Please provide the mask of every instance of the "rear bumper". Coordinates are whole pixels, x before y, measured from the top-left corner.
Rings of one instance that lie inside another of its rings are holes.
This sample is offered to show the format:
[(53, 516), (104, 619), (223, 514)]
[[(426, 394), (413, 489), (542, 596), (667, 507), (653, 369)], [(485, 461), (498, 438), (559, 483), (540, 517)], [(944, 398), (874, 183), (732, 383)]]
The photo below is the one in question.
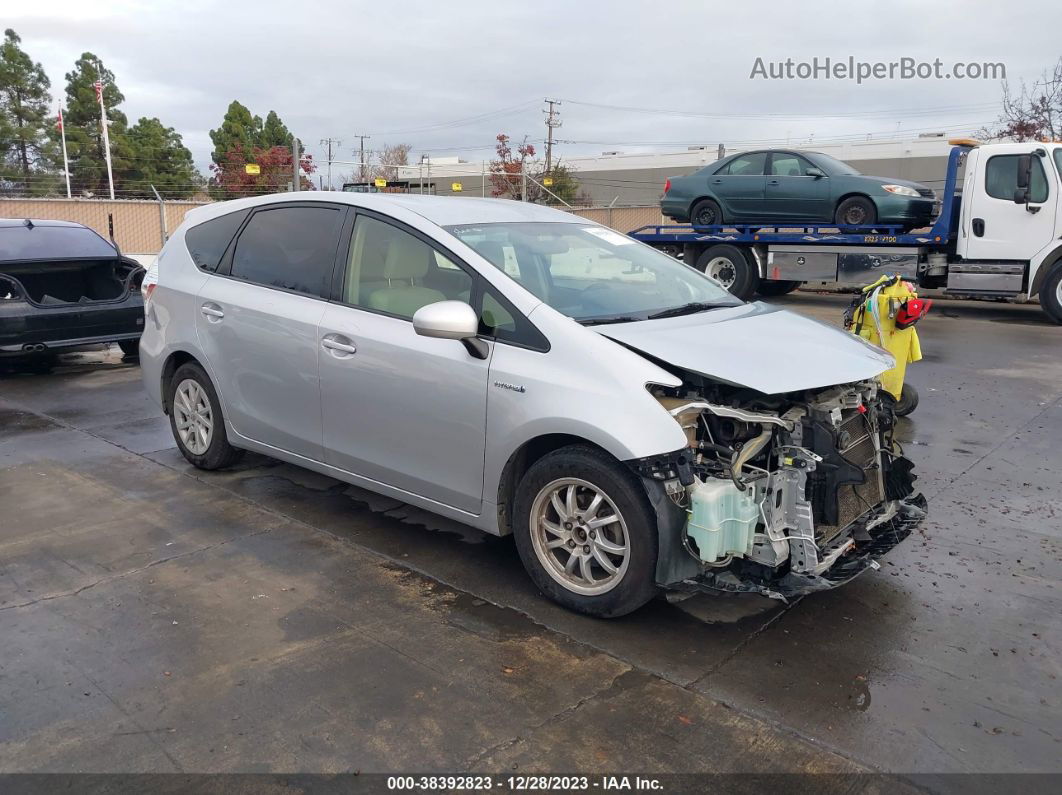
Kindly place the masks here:
[(689, 201), (682, 199), (670, 199), (665, 196), (660, 203), (661, 213), (665, 216), (681, 223), (685, 223), (689, 222)]
[(52, 306), (38, 306), (25, 301), (6, 300), (0, 302), (0, 358), (61, 351), (82, 346), (107, 343), (139, 338), (144, 326), (143, 302), (139, 292), (132, 292), (120, 301)]

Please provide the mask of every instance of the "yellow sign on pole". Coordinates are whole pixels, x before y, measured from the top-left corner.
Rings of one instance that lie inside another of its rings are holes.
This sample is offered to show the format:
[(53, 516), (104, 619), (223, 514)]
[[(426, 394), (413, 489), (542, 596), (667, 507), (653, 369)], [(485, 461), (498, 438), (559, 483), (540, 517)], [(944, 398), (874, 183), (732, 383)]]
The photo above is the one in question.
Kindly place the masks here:
[(261, 172), (261, 168), (259, 164), (254, 163), (250, 163), (245, 165), (245, 173), (249, 175), (259, 175)]
[(461, 192), (463, 189), (463, 184), (460, 182), (453, 182), (451, 186), (452, 192)]
[(542, 182), (544, 186), (548, 187), (553, 185), (553, 179), (550, 177), (545, 177)]
[(383, 188), (387, 186), (387, 180), (383, 178), (375, 178), (374, 183), (375, 187), (379, 188)]

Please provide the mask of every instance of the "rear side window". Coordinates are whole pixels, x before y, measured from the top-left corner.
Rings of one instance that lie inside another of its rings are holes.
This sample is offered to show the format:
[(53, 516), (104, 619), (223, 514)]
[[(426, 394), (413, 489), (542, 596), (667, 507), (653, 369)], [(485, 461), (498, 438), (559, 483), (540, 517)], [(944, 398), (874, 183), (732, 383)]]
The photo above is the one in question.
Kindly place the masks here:
[(738, 156), (716, 173), (720, 175), (725, 175), (762, 176), (765, 172), (767, 153), (760, 152)]
[(223, 255), (249, 211), (247, 210), (225, 215), (202, 223), (187, 230), (185, 234), (185, 244), (196, 266), (210, 272), (216, 271)]
[(250, 219), (237, 240), (232, 259), (231, 276), (265, 286), (283, 289), (318, 297), (329, 297), (339, 235), (344, 215), (339, 209), (330, 207), (289, 207), (258, 210)]
[[(1018, 188), (1018, 169), (1020, 155), (996, 155), (989, 159), (986, 166), (986, 192), (992, 197), (1013, 202), (1014, 193)], [(1029, 201), (1036, 203), (1045, 202), (1048, 197), (1048, 188), (1045, 173), (1039, 157), (1033, 156), (1029, 192)]]

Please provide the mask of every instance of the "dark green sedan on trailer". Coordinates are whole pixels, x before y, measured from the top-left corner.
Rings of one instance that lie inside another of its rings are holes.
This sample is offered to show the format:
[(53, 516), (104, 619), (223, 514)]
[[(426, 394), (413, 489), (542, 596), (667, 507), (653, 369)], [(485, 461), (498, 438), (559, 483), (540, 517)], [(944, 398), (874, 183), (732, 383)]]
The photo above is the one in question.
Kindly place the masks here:
[(834, 223), (840, 226), (897, 225), (912, 229), (929, 225), (939, 208), (935, 193), (925, 185), (905, 180), (863, 175), (840, 160), (820, 153), (782, 150), (762, 150), (736, 154), (716, 162), (690, 175), (668, 178), (660, 205), (663, 214), (679, 222), (705, 227), (727, 224), (794, 222)]

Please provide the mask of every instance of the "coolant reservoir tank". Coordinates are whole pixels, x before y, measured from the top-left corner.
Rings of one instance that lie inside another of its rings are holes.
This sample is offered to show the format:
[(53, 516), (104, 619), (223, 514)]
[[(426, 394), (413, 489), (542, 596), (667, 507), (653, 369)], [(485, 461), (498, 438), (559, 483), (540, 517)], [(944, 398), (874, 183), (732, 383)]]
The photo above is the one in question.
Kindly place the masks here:
[(698, 479), (690, 488), (690, 508), (686, 532), (692, 546), (704, 562), (713, 563), (731, 554), (742, 557), (751, 551), (755, 529), (759, 518), (759, 509), (753, 488), (742, 492), (729, 480), (710, 478), (706, 482)]

